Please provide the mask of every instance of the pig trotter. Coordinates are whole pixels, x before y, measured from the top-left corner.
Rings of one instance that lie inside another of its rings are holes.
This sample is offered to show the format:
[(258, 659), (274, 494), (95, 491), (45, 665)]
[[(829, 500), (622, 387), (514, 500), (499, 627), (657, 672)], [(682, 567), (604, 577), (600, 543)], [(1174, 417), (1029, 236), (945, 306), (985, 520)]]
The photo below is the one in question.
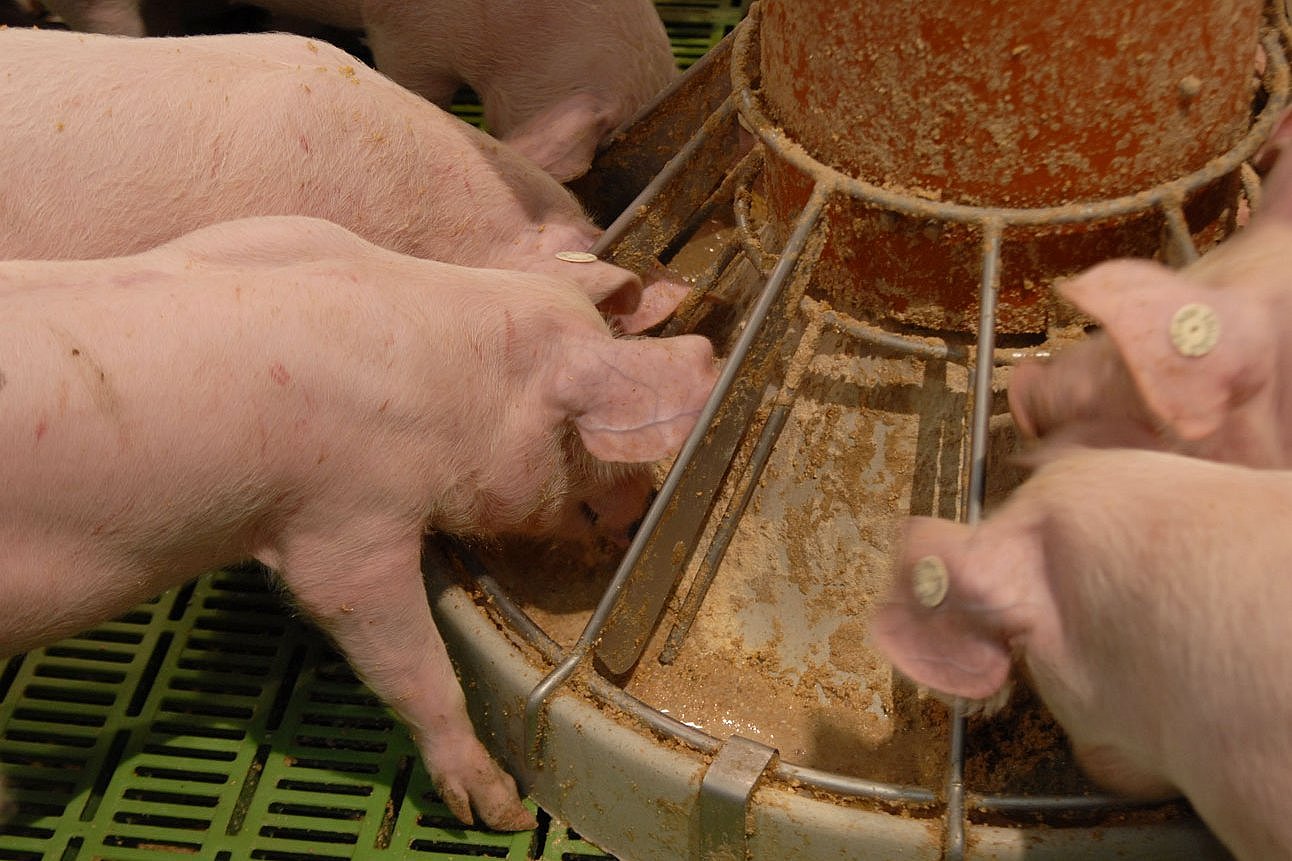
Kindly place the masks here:
[[(522, 803), (514, 780), (494, 762), (480, 742), (473, 737), (457, 739), (451, 748), (445, 748), (450, 758), (459, 761), (453, 769), (431, 768), (433, 786), (442, 801), (459, 820), (469, 825), (474, 824), (477, 816), (482, 824), (496, 831), (521, 831), (537, 828), (537, 820)], [(438, 755), (424, 751), (423, 755), (428, 764), (439, 759)], [(462, 764), (463, 758), (471, 761)]]

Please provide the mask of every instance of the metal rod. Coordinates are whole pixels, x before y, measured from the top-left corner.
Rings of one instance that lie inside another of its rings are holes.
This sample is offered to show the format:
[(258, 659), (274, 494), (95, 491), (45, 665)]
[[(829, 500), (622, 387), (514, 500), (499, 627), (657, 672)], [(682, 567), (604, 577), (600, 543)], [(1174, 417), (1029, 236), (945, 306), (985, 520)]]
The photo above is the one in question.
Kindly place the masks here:
[(722, 124), (734, 117), (735, 103), (732, 97), (728, 96), (721, 105), (702, 125), (699, 131), (666, 163), (664, 167), (612, 223), (588, 251), (601, 257), (613, 248), (638, 216), (641, 210), (653, 202), (672, 181), (690, 162), (695, 153)]
[(795, 228), (726, 362), (712, 392), (674, 463), (607, 589), (573, 649), (532, 691), (526, 702), (525, 724), (528, 741), (526, 747), (535, 768), (540, 760), (538, 756), (541, 741), (540, 722), (542, 706), (586, 657), (604, 627), (641, 555), (677, 488), (683, 472), (697, 452), (720, 405), (733, 384), (738, 371), (755, 338), (761, 330), (769, 311), (793, 272), (823, 211), (826, 195), (818, 188), (814, 188)]
[(994, 362), (986, 358), (994, 355), (997, 297), (998, 293), (1002, 223), (989, 220), (985, 225), (983, 240), (983, 263), (980, 290), (980, 315), (974, 371), (973, 403), (970, 433), (970, 474), (967, 505), (967, 523), (974, 525), (980, 520), (985, 493), (988, 429), (992, 405), (992, 382)]
[[(1002, 225), (998, 220), (988, 220), (984, 225), (978, 342), (974, 366), (972, 415), (970, 425), (970, 460), (966, 511), (968, 524), (975, 525), (980, 521), (985, 494), (989, 420), (993, 401), (992, 381), (994, 362), (987, 360), (994, 352)], [(953, 704), (946, 794), (947, 798), (944, 858), (948, 861), (963, 861), (965, 849), (965, 814), (963, 777), (965, 724), (964, 703), (958, 697)]]
[(938, 801), (936, 794), (928, 788), (880, 783), (782, 762), (773, 773), (776, 777), (798, 785), (809, 786), (840, 795), (866, 798), (889, 802), (916, 805), (931, 805)]
[(760, 239), (756, 236), (752, 223), (753, 218), (748, 197), (738, 191), (733, 196), (733, 214), (745, 256), (758, 273), (766, 275), (772, 267), (775, 256), (766, 252), (762, 247)]
[(951, 707), (951, 724), (946, 787), (946, 798), (943, 858), (947, 861), (963, 861), (965, 849), (965, 797), (963, 781), (964, 741), (966, 727), (963, 701), (957, 698)]
[(1167, 198), (1159, 205), (1164, 214), (1168, 237), (1167, 251), (1174, 266), (1182, 267), (1197, 260), (1199, 255), (1183, 212), (1181, 201), (1177, 198)]

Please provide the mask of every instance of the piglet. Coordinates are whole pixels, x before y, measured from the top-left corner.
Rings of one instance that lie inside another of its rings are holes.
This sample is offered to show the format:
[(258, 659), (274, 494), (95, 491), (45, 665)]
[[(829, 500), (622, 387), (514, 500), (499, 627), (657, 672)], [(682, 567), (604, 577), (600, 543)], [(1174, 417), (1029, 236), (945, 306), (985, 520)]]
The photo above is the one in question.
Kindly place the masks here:
[(1043, 442), (1155, 448), (1254, 466), (1285, 468), (1292, 466), (1292, 342), (1285, 336), (1292, 331), (1292, 159), (1281, 158), (1267, 179), (1261, 205), (1250, 225), (1187, 268), (1177, 272), (1145, 260), (1115, 260), (1098, 265), (1058, 287), (1065, 299), (1102, 324), (1099, 332), (1082, 342), (1062, 350), (1049, 363), (1025, 362), (1014, 369), (1007, 392), (1011, 411), (1022, 436)]
[[(254, 0), (253, 4), (276, 13), (341, 28), (364, 31), (378, 69), (401, 84), (447, 110), (461, 84), (469, 85), (480, 96), (487, 125), (495, 134), (563, 182), (585, 174), (600, 143), (669, 84), (679, 74), (666, 31), (650, 0), (295, 0)], [(99, 33), (142, 36), (147, 32), (139, 0), (40, 0), (75, 28)]]
[(628, 331), (640, 331), (665, 316), (686, 292), (684, 281), (661, 270), (643, 292), (640, 277), (585, 253), (601, 235), (570, 192), (523, 157), (328, 45), (281, 33), (182, 38), (124, 39), (57, 31), (0, 29), (0, 56), (6, 60), (1, 80), (0, 173), (5, 177), (0, 209), (0, 258), (96, 258), (136, 253), (208, 224), (248, 216), (290, 214), (325, 218), (393, 251), (465, 265), (549, 273), (574, 280)]
[(453, 266), (385, 251), (326, 221), (273, 216), (215, 225), (135, 256), (82, 262), (16, 261), (0, 263), (0, 444), (6, 455), (0, 502), (0, 655), (22, 652), (88, 628), (213, 567), (253, 557), (275, 571), (299, 609), (335, 640), (359, 675), (407, 724), (441, 797), (458, 818), (504, 830), (533, 826), (511, 778), (494, 763), (472, 731), (459, 685), (430, 614), (418, 563), (426, 531), (465, 535), (585, 535), (595, 528), (625, 538), (644, 511), (651, 484), (646, 464), (676, 451), (694, 423), (716, 377), (709, 342), (697, 336), (640, 340), (615, 339), (593, 305), (574, 285), (551, 276)]
[(1114, 792), (1150, 798), (1183, 793), (1220, 839), (1241, 859), (1292, 858), (1292, 820), (1285, 814), (1292, 791), (1292, 664), (1286, 660), (1292, 611), (1292, 580), (1287, 571), (1292, 539), (1285, 520), (1292, 509), (1292, 473), (1227, 465), (1155, 451), (1072, 449), (1041, 466), (999, 510), (976, 528), (930, 518), (910, 519), (890, 601), (877, 611), (872, 630), (876, 643), (902, 673), (937, 692), (973, 700), (1001, 700), (1014, 658), (1069, 737), (1079, 762), (1092, 778)]

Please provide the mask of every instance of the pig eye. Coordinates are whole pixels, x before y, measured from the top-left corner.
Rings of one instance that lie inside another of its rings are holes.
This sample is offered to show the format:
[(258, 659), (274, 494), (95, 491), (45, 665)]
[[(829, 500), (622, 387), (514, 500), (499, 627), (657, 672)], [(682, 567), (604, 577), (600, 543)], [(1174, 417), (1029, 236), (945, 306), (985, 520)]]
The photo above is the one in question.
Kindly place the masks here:
[(579, 508), (581, 513), (590, 525), (594, 526), (598, 523), (599, 517), (598, 513), (594, 510), (585, 502), (580, 502)]

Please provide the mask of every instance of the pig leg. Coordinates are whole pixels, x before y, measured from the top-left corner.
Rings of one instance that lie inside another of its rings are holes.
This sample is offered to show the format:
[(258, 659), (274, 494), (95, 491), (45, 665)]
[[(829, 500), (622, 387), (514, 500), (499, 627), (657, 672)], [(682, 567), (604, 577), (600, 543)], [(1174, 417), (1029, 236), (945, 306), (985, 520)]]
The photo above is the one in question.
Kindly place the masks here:
[(340, 544), (324, 530), (284, 552), (280, 573), (299, 606), (336, 642), (360, 678), (397, 713), (410, 731), (440, 797), (457, 818), (468, 824), (474, 823), (473, 809), (486, 826), (500, 830), (520, 830), (535, 827), (536, 821), (520, 801), (514, 780), (495, 763), (477, 738), (465, 708), (465, 698), (431, 614), (420, 570), (421, 530), (415, 528), (394, 539), (386, 529), (356, 530), (353, 520), (339, 534), (370, 536)]
[(85, 32), (141, 37), (147, 35), (139, 0), (42, 0), (42, 4), (52, 13), (63, 19), (72, 29)]
[[(498, 136), (507, 144), (542, 168), (559, 182), (569, 182), (585, 174), (589, 169), (602, 139), (613, 130), (612, 111), (591, 93), (576, 93)], [(486, 121), (490, 119), (486, 104)]]

